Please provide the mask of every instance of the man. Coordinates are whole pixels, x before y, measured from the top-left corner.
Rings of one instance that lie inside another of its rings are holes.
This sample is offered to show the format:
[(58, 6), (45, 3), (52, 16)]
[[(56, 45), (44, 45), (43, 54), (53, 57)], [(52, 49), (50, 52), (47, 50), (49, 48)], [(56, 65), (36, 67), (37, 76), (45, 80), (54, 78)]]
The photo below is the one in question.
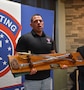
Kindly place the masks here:
[[(79, 82), (79, 90), (84, 90), (84, 66), (78, 66), (79, 74), (78, 80)], [(79, 52), (83, 58), (84, 60), (84, 46), (81, 46), (77, 48), (77, 52)]]
[[(55, 53), (54, 46), (52, 41), (51, 38), (46, 35), (43, 30), (44, 26), (44, 22), (42, 16), (38, 14), (36, 14), (31, 17), (31, 21), (30, 26), (32, 27), (32, 31), (26, 34), (21, 36), (18, 41), (16, 48), (16, 51), (19, 52), (26, 52), (31, 51), (32, 54), (44, 54)], [(37, 71), (35, 68), (32, 68), (30, 72), (30, 74), (25, 75), (25, 79), (24, 86), (25, 90), (52, 90), (52, 78), (50, 76), (50, 70)]]

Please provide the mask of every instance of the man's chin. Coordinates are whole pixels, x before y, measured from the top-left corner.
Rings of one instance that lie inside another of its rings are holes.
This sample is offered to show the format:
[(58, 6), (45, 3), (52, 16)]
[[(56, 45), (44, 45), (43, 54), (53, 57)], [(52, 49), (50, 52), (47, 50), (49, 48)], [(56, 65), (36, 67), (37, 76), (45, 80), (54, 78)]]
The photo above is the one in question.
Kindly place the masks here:
[(39, 29), (36, 31), (40, 32), (44, 29)]

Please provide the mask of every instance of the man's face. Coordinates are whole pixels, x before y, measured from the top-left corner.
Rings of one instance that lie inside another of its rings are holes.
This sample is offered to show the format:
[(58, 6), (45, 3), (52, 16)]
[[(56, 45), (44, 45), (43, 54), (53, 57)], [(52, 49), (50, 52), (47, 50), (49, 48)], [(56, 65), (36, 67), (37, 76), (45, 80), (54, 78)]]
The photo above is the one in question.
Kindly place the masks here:
[(42, 31), (44, 27), (44, 23), (42, 17), (40, 16), (34, 16), (30, 25), (31, 25), (31, 26), (34, 30), (34, 31), (39, 33), (40, 32)]

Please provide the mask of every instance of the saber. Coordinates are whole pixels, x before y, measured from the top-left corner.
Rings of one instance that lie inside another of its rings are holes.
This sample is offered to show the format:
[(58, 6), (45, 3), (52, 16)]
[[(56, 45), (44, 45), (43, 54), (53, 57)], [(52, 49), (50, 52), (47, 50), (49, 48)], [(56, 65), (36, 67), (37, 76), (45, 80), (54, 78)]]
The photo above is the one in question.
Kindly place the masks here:
[[(46, 58), (44, 59), (33, 62), (30, 62), (34, 65), (35, 65), (43, 63), (54, 62), (52, 61), (58, 60), (59, 63), (59, 60), (67, 60), (67, 58), (65, 58), (70, 56), (70, 53), (67, 54), (59, 56), (43, 56), (42, 54), (42, 57)], [(22, 68), (30, 65), (30, 63), (25, 63), (19, 64), (17, 60), (15, 58), (11, 63), (11, 67), (16, 70), (20, 68), (21, 69)], [(68, 59), (70, 61), (74, 61), (72, 59)], [(23, 59), (28, 59), (26, 58), (22, 57), (24, 58), (20, 57)]]
[(57, 68), (61, 68), (64, 66), (62, 65), (67, 65), (69, 67), (83, 66), (84, 64), (84, 60), (82, 56), (81, 56), (79, 52), (70, 53), (64, 54), (66, 53), (62, 54), (57, 53), (51, 54), (38, 54), (40, 55), (25, 53), (26, 52), (22, 53), (19, 52), (19, 53), (13, 56), (9, 56), (8, 58), (9, 62), (9, 65), (14, 76), (14, 74), (20, 74), (29, 73), (31, 69), (31, 68), (35, 68), (39, 71), (44, 70), (48, 70)]

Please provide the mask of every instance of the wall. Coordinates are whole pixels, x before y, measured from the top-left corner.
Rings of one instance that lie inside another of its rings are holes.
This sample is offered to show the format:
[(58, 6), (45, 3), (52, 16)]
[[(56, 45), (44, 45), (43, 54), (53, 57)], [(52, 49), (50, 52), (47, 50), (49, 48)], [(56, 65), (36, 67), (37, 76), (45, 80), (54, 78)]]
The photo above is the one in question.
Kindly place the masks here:
[[(68, 52), (66, 53), (71, 52), (76, 52), (76, 49), (80, 46), (84, 45), (84, 0), (56, 0), (58, 1), (56, 7), (56, 14), (57, 12), (56, 17), (56, 38), (55, 36), (56, 40), (56, 43), (57, 49), (59, 53)], [(65, 70), (64, 72), (57, 70), (56, 72), (56, 69), (54, 74), (55, 78), (55, 85), (56, 85), (57, 84), (58, 86), (55, 86), (55, 87), (55, 90), (61, 90), (65, 87), (66, 88), (68, 88), (70, 90), (72, 86), (72, 84), (73, 84), (71, 79), (70, 77), (70, 73), (74, 71), (75, 68), (76, 70), (76, 67), (71, 67), (73, 68), (68, 68), (67, 71), (67, 73), (66, 72)], [(62, 78), (62, 82), (63, 80), (63, 78), (64, 78), (65, 83), (65, 85), (63, 82), (62, 84), (64, 85), (61, 85), (61, 82), (59, 86), (58, 84), (57, 83), (59, 83)], [(59, 80), (57, 79), (58, 77), (59, 76), (60, 77)], [(66, 75), (67, 74), (67, 80), (67, 81), (66, 80)], [(66, 86), (66, 82), (67, 82), (67, 87)], [(57, 76), (55, 75), (59, 75)], [(65, 76), (65, 77), (64, 77), (62, 76)]]
[(66, 25), (65, 29), (66, 27), (66, 51), (68, 52), (72, 52), (76, 51), (77, 47), (84, 45), (84, 1), (82, 0), (69, 0), (71, 1), (67, 0), (67, 2), (65, 2), (65, 18), (66, 22), (65, 20)]
[[(66, 37), (65, 35), (66, 39), (65, 38), (66, 41), (66, 52), (75, 52), (77, 48), (84, 45), (84, 0), (65, 0), (64, 5), (65, 3), (65, 33)], [(68, 78), (68, 87), (70, 88), (71, 85), (69, 75), (76, 67), (74, 68), (69, 68), (67, 72)]]
[[(60, 53), (65, 53), (66, 51), (66, 49), (65, 44), (66, 46), (65, 39), (65, 22), (64, 24), (65, 20), (65, 12), (64, 3), (59, 0), (56, 2), (56, 31), (55, 35), (56, 41), (57, 52)], [(54, 90), (67, 90), (67, 69), (61, 70), (63, 69), (54, 69)]]

